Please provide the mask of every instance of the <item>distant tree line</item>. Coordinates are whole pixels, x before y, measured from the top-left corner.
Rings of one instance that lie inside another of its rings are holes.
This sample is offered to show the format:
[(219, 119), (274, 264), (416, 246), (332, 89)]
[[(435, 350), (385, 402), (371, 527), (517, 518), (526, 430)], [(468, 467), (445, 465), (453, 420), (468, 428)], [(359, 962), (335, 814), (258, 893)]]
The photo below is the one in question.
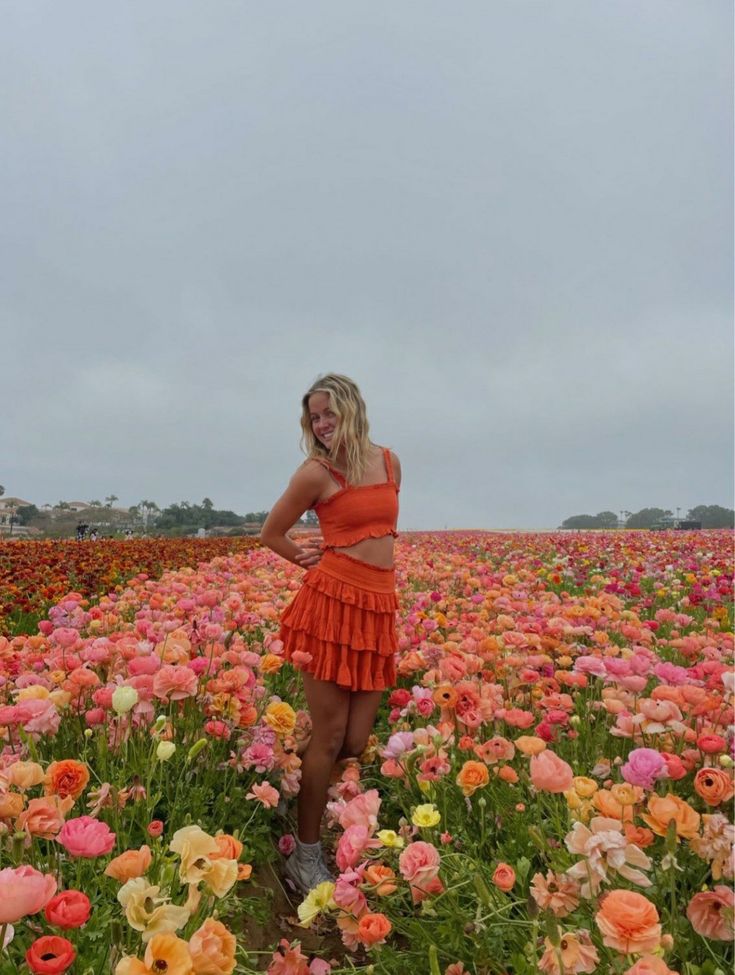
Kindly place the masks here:
[[(625, 519), (620, 519), (616, 513), (611, 511), (604, 511), (594, 515), (582, 514), (569, 517), (561, 525), (561, 529), (608, 529), (620, 527), (631, 529), (646, 529), (673, 526), (675, 519), (671, 510), (649, 507), (634, 513), (624, 511)], [(702, 528), (735, 528), (735, 510), (722, 507), (718, 505), (699, 505), (689, 510), (683, 521), (699, 522)]]

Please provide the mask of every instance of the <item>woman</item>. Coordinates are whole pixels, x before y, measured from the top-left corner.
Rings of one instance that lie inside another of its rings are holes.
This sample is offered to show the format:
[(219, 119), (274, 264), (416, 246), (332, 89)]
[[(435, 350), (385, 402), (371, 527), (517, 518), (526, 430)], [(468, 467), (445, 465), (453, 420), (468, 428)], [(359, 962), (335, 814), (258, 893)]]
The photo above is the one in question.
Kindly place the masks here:
[[(355, 383), (343, 375), (329, 374), (317, 380), (302, 399), (302, 446), (308, 455), (264, 523), (260, 541), (287, 560), (308, 569), (299, 592), (283, 613), (280, 632), (285, 656), (302, 672), (304, 690), (312, 721), (312, 736), (302, 759), (296, 850), (286, 863), (286, 875), (303, 894), (331, 877), (322, 853), (319, 831), (334, 762), (362, 754), (371, 731), (383, 691), (395, 682), (395, 611), (397, 607), (393, 561), (401, 471), (397, 455), (370, 442), (364, 401)], [(298, 545), (288, 537), (288, 532), (308, 508), (317, 512), (324, 544)]]

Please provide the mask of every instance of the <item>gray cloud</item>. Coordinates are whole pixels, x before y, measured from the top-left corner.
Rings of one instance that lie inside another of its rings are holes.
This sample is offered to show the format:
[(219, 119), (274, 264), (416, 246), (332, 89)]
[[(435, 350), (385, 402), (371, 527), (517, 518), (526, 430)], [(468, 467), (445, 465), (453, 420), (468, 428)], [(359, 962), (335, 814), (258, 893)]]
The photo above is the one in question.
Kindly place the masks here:
[(559, 3), (296, 4), (133, 2), (112, 9), (87, 2), (11, 2), (4, 4), (0, 56), (3, 226), (0, 232), (2, 336), (19, 353), (3, 377), (10, 421), (0, 431), (1, 480), (9, 492), (41, 502), (118, 493), (122, 502), (212, 499), (239, 512), (271, 506), (298, 460), (300, 394), (320, 371), (339, 370), (355, 377), (366, 395), (375, 439), (395, 446), (403, 464), (402, 527), (553, 527), (572, 512), (732, 502), (732, 8), (724, 2), (565, 0)]

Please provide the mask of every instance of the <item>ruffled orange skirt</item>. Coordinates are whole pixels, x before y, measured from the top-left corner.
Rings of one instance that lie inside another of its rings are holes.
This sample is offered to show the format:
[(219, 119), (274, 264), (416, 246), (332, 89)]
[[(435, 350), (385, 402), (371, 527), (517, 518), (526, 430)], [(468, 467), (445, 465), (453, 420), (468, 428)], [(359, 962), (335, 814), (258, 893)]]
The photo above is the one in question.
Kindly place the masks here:
[(394, 655), (397, 649), (395, 615), (398, 605), (395, 589), (395, 570), (375, 566), (346, 554), (327, 550), (318, 564), (305, 574), (302, 587), (282, 615), (279, 637), (284, 642), (284, 655), (295, 667), (319, 680), (331, 681), (350, 690), (383, 690), (395, 684), (396, 675)]

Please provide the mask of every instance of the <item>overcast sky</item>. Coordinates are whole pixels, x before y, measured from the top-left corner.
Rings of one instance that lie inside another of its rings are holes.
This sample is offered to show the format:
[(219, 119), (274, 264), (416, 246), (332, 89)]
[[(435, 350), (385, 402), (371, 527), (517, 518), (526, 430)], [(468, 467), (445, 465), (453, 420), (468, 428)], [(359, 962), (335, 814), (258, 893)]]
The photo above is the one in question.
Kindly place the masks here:
[(257, 2), (5, 0), (0, 8), (0, 233), (2, 396), (0, 479), (8, 494), (42, 504), (119, 495), (118, 504), (211, 500), (241, 513), (271, 507), (299, 463), (300, 397), (320, 372), (337, 371), (355, 378), (366, 398), (373, 439), (396, 449), (404, 467), (400, 528), (553, 528), (572, 513), (733, 503), (733, 104), (733, 16), (731, 0), (556, 0)]

